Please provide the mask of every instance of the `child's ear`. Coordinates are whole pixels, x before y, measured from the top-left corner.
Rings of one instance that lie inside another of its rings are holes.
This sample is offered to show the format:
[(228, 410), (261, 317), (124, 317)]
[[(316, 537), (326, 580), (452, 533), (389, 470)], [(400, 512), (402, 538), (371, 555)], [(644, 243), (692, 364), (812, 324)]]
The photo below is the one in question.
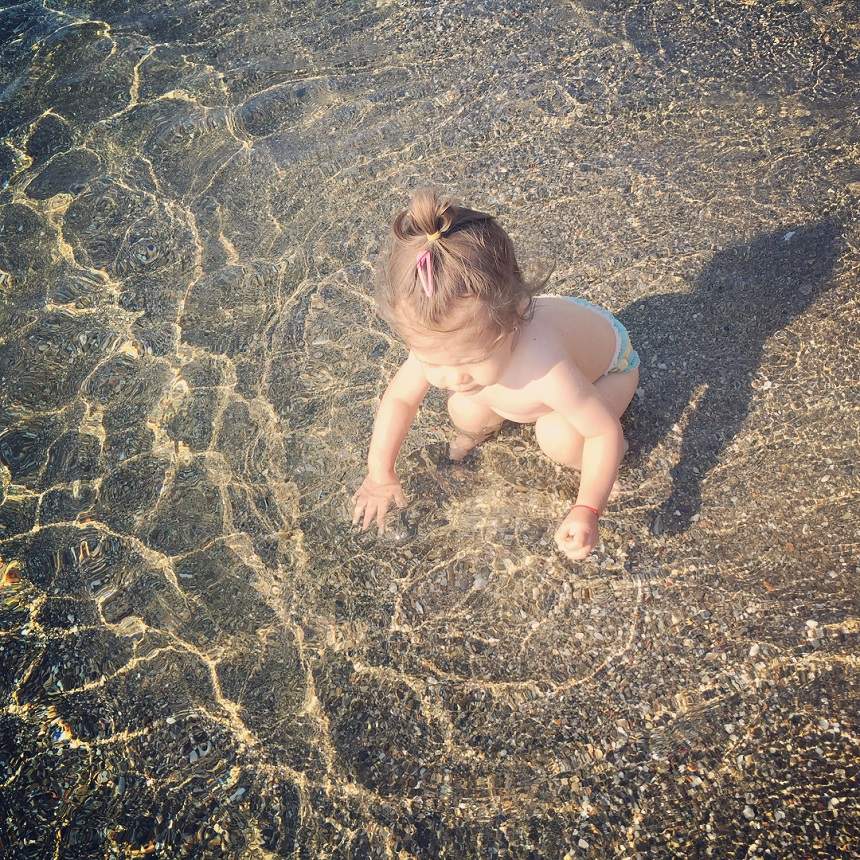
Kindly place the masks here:
[(525, 313), (528, 307), (531, 300), (530, 298), (526, 296), (521, 299), (517, 307), (518, 313), (521, 317)]

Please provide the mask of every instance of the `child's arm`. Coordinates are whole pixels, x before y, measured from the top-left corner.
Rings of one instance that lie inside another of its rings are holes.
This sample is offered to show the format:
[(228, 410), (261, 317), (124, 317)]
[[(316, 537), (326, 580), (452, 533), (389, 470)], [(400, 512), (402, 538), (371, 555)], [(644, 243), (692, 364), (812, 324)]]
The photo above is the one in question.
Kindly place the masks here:
[(597, 541), (597, 516), (589, 508), (602, 512), (611, 492), (624, 451), (624, 436), (619, 420), (611, 412), (592, 385), (584, 378), (578, 368), (569, 361), (559, 361), (544, 379), (546, 405), (563, 416), (584, 439), (580, 484), (576, 502), (556, 533), (556, 540), (573, 559), (582, 559), (590, 553)]
[(363, 515), (362, 530), (366, 529), (375, 518), (379, 532), (384, 532), (385, 514), (392, 500), (402, 507), (407, 503), (395, 470), (395, 462), (402, 443), (429, 388), (420, 364), (410, 355), (392, 379), (383, 397), (376, 415), (368, 456), (368, 474), (353, 498), (354, 505), (353, 524), (357, 524)]

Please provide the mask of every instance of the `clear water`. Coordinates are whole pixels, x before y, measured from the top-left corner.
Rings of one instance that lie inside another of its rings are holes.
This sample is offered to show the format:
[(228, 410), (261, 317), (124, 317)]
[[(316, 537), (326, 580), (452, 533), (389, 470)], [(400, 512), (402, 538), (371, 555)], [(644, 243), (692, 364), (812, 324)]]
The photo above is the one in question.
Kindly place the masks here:
[[(0, 3), (0, 692), (0, 855), (19, 858), (400, 857), (748, 856), (785, 857), (857, 852), (857, 671), (856, 415), (850, 389), (860, 373), (856, 335), (858, 14), (850, 3), (233, 2), (203, 1), (172, 6), (148, 2)], [(528, 265), (556, 264), (551, 291), (588, 297), (622, 316), (643, 359), (642, 389), (624, 423), (632, 448), (595, 557), (575, 566), (554, 553), (551, 534), (571, 501), (576, 479), (543, 460), (529, 429), (509, 426), (463, 466), (447, 462), (444, 400), (435, 394), (422, 411), (398, 464), (412, 503), (384, 540), (348, 528), (348, 499), (360, 479), (376, 401), (405, 353), (371, 307), (371, 267), (391, 216), (427, 181), (499, 216)]]

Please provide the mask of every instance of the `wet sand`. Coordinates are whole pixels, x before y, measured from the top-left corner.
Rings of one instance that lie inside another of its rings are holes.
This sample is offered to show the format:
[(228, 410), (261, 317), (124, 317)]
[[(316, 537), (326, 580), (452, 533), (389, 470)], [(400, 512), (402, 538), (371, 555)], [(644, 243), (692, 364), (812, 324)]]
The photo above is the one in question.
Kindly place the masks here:
[[(0, 6), (0, 855), (33, 858), (480, 858), (848, 856), (860, 850), (858, 814), (858, 308), (858, 14), (849, 3), (401, 3), (127, 4), (120, 1)], [(382, 540), (348, 527), (348, 500), (361, 478), (375, 405), (405, 352), (372, 311), (371, 269), (389, 220), (415, 187), (430, 182), (500, 217), (528, 270), (556, 265), (547, 291), (598, 301), (623, 319), (643, 360), (641, 389), (623, 423), (632, 448), (621, 469), (622, 492), (603, 518), (600, 550), (581, 565), (556, 553), (551, 536), (575, 494), (576, 478), (542, 458), (530, 428), (509, 425), (462, 465), (447, 461), (444, 397), (428, 397), (398, 464), (411, 504)]]

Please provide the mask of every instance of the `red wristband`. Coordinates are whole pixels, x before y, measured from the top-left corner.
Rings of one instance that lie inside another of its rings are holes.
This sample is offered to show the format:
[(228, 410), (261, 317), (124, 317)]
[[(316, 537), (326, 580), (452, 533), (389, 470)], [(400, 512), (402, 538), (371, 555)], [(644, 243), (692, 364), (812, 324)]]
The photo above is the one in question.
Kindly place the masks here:
[(594, 514), (598, 519), (600, 516), (599, 510), (589, 505), (577, 503), (571, 507), (575, 508), (579, 507), (587, 509), (594, 513)]

